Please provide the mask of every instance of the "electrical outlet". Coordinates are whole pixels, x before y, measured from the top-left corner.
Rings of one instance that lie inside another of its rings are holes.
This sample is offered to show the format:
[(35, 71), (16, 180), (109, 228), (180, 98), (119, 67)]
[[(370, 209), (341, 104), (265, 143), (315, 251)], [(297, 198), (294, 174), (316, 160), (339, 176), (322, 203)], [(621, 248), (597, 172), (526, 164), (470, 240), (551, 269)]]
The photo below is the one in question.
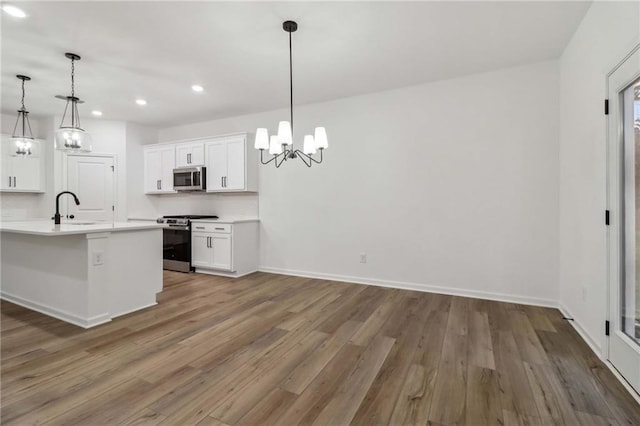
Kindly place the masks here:
[(366, 264), (367, 262), (367, 254), (365, 253), (360, 253), (360, 263)]
[(93, 252), (93, 264), (94, 266), (103, 265), (104, 263), (104, 252), (102, 251), (97, 251)]

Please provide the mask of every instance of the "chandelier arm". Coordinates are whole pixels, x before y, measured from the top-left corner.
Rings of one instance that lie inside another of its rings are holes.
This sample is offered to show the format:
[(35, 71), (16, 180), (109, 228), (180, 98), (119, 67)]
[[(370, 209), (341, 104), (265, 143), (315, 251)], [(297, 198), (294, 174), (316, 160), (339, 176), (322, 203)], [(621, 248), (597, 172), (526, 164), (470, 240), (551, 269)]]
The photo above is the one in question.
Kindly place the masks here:
[(323, 159), (323, 149), (319, 149), (320, 153), (320, 159), (319, 161), (317, 160), (312, 156), (309, 157), (311, 160), (318, 164), (322, 163)]
[(77, 123), (77, 125), (76, 127), (73, 123), (73, 114), (72, 117), (72, 126), (74, 127), (81, 128), (80, 118), (77, 107), (77, 101), (72, 100), (73, 105), (73, 109), (75, 112), (75, 123)]
[[(26, 122), (29, 129), (29, 133), (30, 139), (33, 139), (33, 133), (30, 124), (30, 122), (27, 115), (26, 120)], [(24, 136), (24, 131), (23, 134)]]
[(20, 120), (20, 111), (16, 120), (12, 134), (12, 137), (16, 137), (16, 131), (18, 124)]
[(65, 118), (66, 116), (67, 111), (69, 104), (69, 99), (67, 99), (67, 100), (63, 114), (60, 126), (58, 127), (63, 127)]
[(277, 159), (275, 163), (276, 168), (279, 168), (282, 164), (285, 160), (286, 161), (288, 153), (290, 152), (289, 150), (285, 150), (284, 152), (276, 156), (276, 158), (282, 155), (282, 157), (278, 163)]
[(267, 161), (265, 162), (263, 158), (263, 149), (261, 149), (260, 152), (260, 156), (261, 164), (265, 165), (270, 163), (274, 161), (278, 156), (279, 155), (273, 155), (273, 157)]
[(312, 158), (308, 155), (299, 150), (297, 150), (295, 151), (299, 159), (300, 158), (306, 166), (310, 168), (312, 165), (312, 161), (311, 163)]

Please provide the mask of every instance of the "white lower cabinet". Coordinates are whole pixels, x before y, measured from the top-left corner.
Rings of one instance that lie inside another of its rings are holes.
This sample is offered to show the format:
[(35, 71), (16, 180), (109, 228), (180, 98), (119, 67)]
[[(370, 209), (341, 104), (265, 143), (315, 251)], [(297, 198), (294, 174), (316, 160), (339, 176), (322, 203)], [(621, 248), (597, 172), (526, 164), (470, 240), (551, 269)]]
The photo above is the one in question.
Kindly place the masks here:
[(235, 223), (192, 221), (192, 266), (199, 272), (236, 277), (257, 271), (258, 231), (258, 220)]

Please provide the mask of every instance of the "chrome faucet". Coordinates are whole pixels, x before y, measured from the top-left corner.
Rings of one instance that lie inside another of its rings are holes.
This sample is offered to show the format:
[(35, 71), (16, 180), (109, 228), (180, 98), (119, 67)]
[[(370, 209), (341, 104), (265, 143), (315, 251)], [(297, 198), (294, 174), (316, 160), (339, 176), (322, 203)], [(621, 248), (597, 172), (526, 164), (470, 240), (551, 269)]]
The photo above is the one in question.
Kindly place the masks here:
[(75, 194), (69, 191), (61, 191), (56, 197), (56, 209), (54, 217), (54, 223), (56, 224), (60, 224), (61, 222), (61, 216), (59, 212), (59, 201), (60, 197), (64, 194), (69, 194), (73, 196), (76, 205), (80, 205), (80, 201), (79, 200)]

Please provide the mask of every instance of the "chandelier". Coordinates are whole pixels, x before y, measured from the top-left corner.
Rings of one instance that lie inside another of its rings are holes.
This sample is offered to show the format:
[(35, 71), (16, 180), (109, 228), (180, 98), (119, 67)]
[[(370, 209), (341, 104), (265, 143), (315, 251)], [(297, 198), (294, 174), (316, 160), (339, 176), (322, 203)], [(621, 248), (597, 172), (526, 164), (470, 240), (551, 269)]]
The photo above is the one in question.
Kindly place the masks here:
[[(320, 164), (323, 159), (323, 152), (328, 146), (326, 131), (324, 127), (316, 127), (313, 135), (305, 135), (303, 141), (303, 150), (295, 149), (293, 142), (293, 80), (292, 76), (293, 72), (292, 61), (292, 33), (296, 31), (298, 26), (296, 22), (292, 21), (284, 21), (283, 28), (289, 35), (290, 105), (290, 121), (279, 121), (277, 134), (269, 137), (267, 128), (258, 128), (255, 137), (255, 148), (260, 150), (260, 159), (262, 164), (267, 164), (274, 162), (276, 169), (280, 167), (284, 161), (291, 159), (300, 158), (308, 168), (314, 163)], [(273, 157), (265, 162), (263, 154), (266, 149)], [(313, 157), (319, 150), (319, 160)]]
[[(91, 152), (91, 135), (84, 130), (81, 126), (77, 106), (77, 104), (82, 102), (79, 98), (75, 96), (75, 61), (82, 59), (79, 55), (72, 53), (65, 53), (66, 57), (71, 60), (71, 95), (66, 97), (58, 95), (57, 98), (66, 99), (66, 104), (61, 123), (59, 128), (55, 134), (56, 149), (64, 151), (81, 152)], [(65, 125), (66, 114), (71, 103), (70, 125)]]
[[(31, 128), (28, 117), (29, 112), (26, 110), (24, 102), (25, 96), (25, 81), (31, 81), (30, 77), (23, 75), (17, 75), (16, 77), (21, 80), (22, 95), (21, 100), (21, 108), (17, 111), (18, 113), (17, 119), (12, 134), (12, 140), (15, 141), (17, 155), (27, 156), (32, 154), (32, 145), (33, 137)], [(16, 131), (20, 125), (21, 130), (19, 134)]]

